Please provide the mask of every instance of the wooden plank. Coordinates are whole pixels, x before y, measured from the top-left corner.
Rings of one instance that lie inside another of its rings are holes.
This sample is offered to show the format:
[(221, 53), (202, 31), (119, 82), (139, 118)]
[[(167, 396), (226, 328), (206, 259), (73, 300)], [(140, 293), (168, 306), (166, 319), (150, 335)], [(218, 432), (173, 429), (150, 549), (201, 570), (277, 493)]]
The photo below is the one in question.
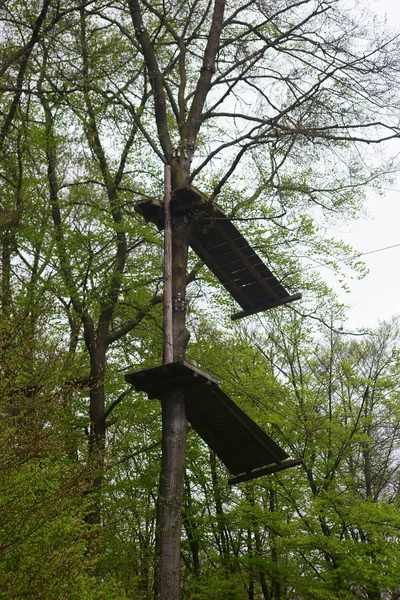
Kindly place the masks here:
[[(232, 474), (238, 474), (245, 471), (251, 471), (267, 464), (280, 462), (289, 456), (285, 452), (217, 386), (212, 386), (204, 392), (200, 402), (198, 398), (193, 398), (190, 390), (187, 396), (187, 417), (192, 426), (200, 436), (216, 453)], [(209, 408), (212, 404), (217, 407), (217, 412), (220, 418), (211, 417)]]
[[(253, 311), (256, 306), (276, 306), (282, 304), (281, 297), (290, 297), (284, 288), (273, 275), (247, 242), (237, 231), (231, 223), (223, 227), (219, 221), (215, 228), (218, 233), (216, 237), (219, 241), (218, 245), (215, 250), (208, 251), (208, 240), (207, 231), (203, 237), (203, 231), (196, 232), (196, 241), (201, 243), (201, 249), (192, 245), (196, 251), (201, 253), (201, 257), (244, 310)], [(235, 276), (239, 266), (237, 261), (241, 264), (242, 268), (248, 272), (247, 276)], [(233, 252), (228, 252), (225, 245), (219, 240), (221, 236)], [(227, 238), (227, 230), (232, 237), (234, 244)], [(239, 252), (238, 243), (241, 249)]]
[(222, 416), (218, 414), (218, 410), (212, 414), (208, 414), (205, 409), (204, 411), (196, 410), (205, 400), (203, 395), (195, 402), (187, 401), (186, 413), (187, 418), (193, 429), (214, 452), (224, 464), (229, 471), (234, 474), (242, 464), (243, 450), (240, 443), (233, 445), (230, 442), (230, 437), (234, 434), (231, 427), (226, 423), (226, 419)]
[(240, 271), (236, 271), (232, 274), (232, 278), (237, 286), (243, 287), (245, 285), (251, 283), (251, 280), (249, 274), (246, 270), (242, 268)]
[[(254, 291), (253, 290), (252, 297), (254, 302), (256, 306), (260, 306), (265, 304), (266, 302), (266, 297), (265, 290), (260, 286), (258, 290)], [(280, 299), (285, 299), (288, 297), (285, 295), (281, 296), (280, 295)]]
[(242, 263), (234, 253), (230, 249), (229, 252), (218, 254), (213, 254), (211, 253), (206, 256), (204, 253), (204, 262), (212, 262), (217, 264), (219, 268), (225, 270), (228, 275), (231, 271), (235, 271), (239, 268), (243, 267)]
[(207, 265), (214, 274), (239, 304), (244, 310), (255, 308), (255, 304), (251, 300), (246, 293), (242, 291), (240, 287), (236, 286), (229, 273), (219, 266), (219, 264), (212, 257), (208, 256), (203, 247), (201, 242), (196, 234), (194, 233), (191, 240), (191, 244), (193, 248), (200, 257)]
[(183, 361), (176, 361), (171, 363), (166, 364), (156, 367), (151, 367), (143, 369), (125, 375), (126, 381), (133, 385), (137, 391), (145, 391), (155, 397), (160, 398), (165, 387), (179, 385), (184, 389), (201, 384), (207, 385), (211, 383), (217, 383), (217, 380), (213, 378), (193, 365)]
[(219, 265), (225, 267), (232, 264), (236, 263), (241, 264), (240, 260), (237, 256), (227, 244), (221, 245), (217, 250), (209, 252), (207, 245), (207, 240), (202, 239), (198, 238), (202, 245), (204, 256), (209, 260), (217, 261)]
[(255, 279), (259, 284), (266, 289), (269, 294), (273, 297), (278, 297), (275, 291), (272, 286), (267, 283), (260, 273), (252, 264), (244, 254), (243, 252), (241, 253), (234, 241), (230, 239), (228, 233), (221, 227), (221, 231), (226, 238), (227, 243), (231, 246), (233, 251), (239, 256), (241, 256), (242, 261), (249, 270)]

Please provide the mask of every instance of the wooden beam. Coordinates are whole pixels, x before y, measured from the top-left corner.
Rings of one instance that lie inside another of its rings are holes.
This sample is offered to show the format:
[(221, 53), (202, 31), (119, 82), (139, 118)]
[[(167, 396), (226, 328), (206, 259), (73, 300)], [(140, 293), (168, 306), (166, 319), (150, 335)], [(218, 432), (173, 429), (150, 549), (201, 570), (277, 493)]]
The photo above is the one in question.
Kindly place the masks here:
[(290, 459), (278, 464), (270, 466), (237, 476), (228, 480), (228, 485), (234, 485), (243, 482), (249, 481), (257, 478), (263, 476), (275, 473), (296, 466), (300, 465), (304, 462), (302, 457), (295, 459)]
[(163, 305), (164, 327), (164, 344), (163, 363), (169, 363), (173, 362), (174, 349), (173, 330), (172, 299), (172, 235), (171, 212), (171, 165), (164, 165), (164, 222), (165, 226), (164, 231), (164, 282)]
[(260, 305), (254, 309), (250, 309), (241, 311), (232, 315), (231, 316), (231, 320), (235, 320), (254, 314), (268, 310), (288, 303), (293, 301), (300, 300), (302, 296), (301, 292), (296, 294), (292, 295), (281, 298), (279, 300)]

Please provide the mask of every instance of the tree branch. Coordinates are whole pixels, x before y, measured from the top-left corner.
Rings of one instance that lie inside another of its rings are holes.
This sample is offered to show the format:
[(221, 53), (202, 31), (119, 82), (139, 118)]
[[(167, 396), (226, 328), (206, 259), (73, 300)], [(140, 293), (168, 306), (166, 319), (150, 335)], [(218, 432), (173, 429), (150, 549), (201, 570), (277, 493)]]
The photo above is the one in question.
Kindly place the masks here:
[(149, 75), (149, 79), (152, 87), (155, 106), (155, 116), (159, 140), (165, 156), (167, 160), (172, 156), (173, 150), (173, 146), (170, 138), (168, 126), (166, 105), (163, 80), (149, 35), (145, 28), (140, 7), (138, 0), (128, 0), (128, 3), (133, 24), (135, 28), (135, 33), (140, 43), (148, 71)]

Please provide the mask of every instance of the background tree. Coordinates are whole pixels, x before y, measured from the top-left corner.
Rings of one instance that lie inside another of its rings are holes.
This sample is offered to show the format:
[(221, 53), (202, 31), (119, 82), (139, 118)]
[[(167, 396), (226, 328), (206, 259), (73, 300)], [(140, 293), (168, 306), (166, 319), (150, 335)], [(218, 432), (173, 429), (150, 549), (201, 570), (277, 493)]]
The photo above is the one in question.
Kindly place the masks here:
[[(241, 494), (228, 490), (224, 475), (219, 481), (224, 529), (219, 528), (214, 551), (210, 549), (204, 525), (198, 529), (200, 553), (206, 548), (205, 569), (209, 565), (210, 555), (219, 550), (219, 560), (228, 567), (228, 579), (240, 598), (262, 597), (267, 598), (395, 598), (398, 593), (398, 463), (396, 459), (399, 441), (397, 400), (398, 396), (398, 322), (385, 323), (364, 338), (347, 339), (343, 333), (326, 332), (318, 343), (307, 319), (297, 317), (285, 318), (275, 310), (275, 319), (263, 319), (264, 331), (244, 330), (233, 339), (223, 333), (217, 348), (205, 348), (201, 343), (196, 350), (198, 360), (214, 364), (213, 374), (237, 401), (283, 445), (291, 448), (291, 454), (304, 456), (304, 467), (244, 485)], [(208, 506), (212, 497), (206, 490), (213, 478), (204, 476), (206, 469), (202, 464), (197, 485), (192, 477), (193, 492), (201, 507)], [(210, 590), (218, 571), (214, 566), (205, 579)], [(233, 344), (237, 350), (235, 360), (231, 357)], [(218, 514), (216, 503), (208, 514)]]

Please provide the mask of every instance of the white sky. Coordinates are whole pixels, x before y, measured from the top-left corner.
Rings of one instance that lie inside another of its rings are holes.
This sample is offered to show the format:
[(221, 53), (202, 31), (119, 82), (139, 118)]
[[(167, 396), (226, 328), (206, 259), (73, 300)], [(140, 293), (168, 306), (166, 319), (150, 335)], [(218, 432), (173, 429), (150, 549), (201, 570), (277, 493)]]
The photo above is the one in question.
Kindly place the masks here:
[[(330, 230), (333, 234), (362, 252), (369, 252), (398, 244), (399, 246), (364, 256), (363, 259), (369, 269), (369, 273), (362, 281), (348, 279), (347, 283), (351, 290), (350, 294), (344, 293), (326, 269), (321, 269), (321, 275), (339, 294), (340, 300), (350, 306), (346, 328), (371, 327), (377, 325), (378, 321), (390, 319), (394, 314), (400, 314), (400, 177), (400, 173), (397, 182), (390, 186), (391, 190), (386, 190), (384, 198), (371, 192), (367, 192), (366, 209), (368, 216), (345, 226)], [(396, 27), (400, 33), (400, 0), (376, 0), (371, 2), (370, 8), (382, 16), (386, 14), (391, 27)], [(395, 145), (393, 152), (400, 153), (400, 139)]]
[[(400, 314), (400, 282), (399, 277), (400, 255), (400, 184), (396, 191), (387, 191), (384, 197), (377, 196), (372, 192), (368, 194), (367, 202), (368, 218), (360, 219), (351, 224), (331, 230), (333, 234), (363, 253), (373, 252), (365, 255), (363, 259), (369, 270), (368, 275), (361, 280), (348, 279), (346, 283), (351, 290), (350, 294), (343, 292), (330, 273), (322, 268), (321, 275), (338, 292), (340, 300), (350, 306), (348, 313), (349, 320), (346, 328), (371, 327), (376, 325), (379, 320), (386, 320), (396, 314)], [(372, 251), (388, 248), (377, 252)], [(393, 248), (387, 247), (399, 245)]]

